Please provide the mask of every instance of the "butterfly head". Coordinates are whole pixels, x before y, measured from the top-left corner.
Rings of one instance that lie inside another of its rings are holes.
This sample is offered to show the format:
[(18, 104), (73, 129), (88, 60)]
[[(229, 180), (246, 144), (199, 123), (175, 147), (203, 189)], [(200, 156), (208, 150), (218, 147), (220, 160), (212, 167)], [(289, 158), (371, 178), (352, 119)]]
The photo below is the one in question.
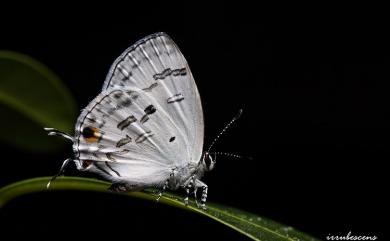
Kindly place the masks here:
[(206, 152), (208, 151), (204, 152), (202, 160), (202, 164), (205, 171), (210, 171), (214, 168), (216, 161), (216, 157), (214, 154), (214, 158), (209, 152)]

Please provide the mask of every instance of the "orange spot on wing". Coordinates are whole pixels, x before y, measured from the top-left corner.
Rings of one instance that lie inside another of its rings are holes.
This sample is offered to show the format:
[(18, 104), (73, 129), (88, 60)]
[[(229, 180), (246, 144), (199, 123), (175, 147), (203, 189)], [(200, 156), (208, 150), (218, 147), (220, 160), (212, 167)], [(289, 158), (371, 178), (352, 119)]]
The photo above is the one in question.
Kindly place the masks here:
[(83, 133), (82, 134), (84, 138), (87, 142), (97, 142), (101, 138), (101, 134), (99, 129), (95, 127), (87, 127), (83, 129)]

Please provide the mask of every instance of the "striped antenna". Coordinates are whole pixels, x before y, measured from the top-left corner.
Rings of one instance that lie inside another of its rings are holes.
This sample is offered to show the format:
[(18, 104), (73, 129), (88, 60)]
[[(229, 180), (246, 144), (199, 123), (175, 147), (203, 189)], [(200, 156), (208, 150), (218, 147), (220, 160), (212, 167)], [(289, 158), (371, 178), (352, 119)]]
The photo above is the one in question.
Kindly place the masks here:
[(207, 152), (211, 152), (210, 151), (213, 146), (224, 132), (238, 119), (239, 119), (242, 113), (242, 109), (239, 109), (238, 113), (237, 114), (223, 129), (217, 136), (213, 141), (209, 147), (207, 151)]
[(249, 156), (243, 156), (231, 153), (221, 152), (212, 152), (208, 154), (213, 155), (221, 155), (235, 158), (242, 159), (246, 159), (253, 160), (253, 158)]

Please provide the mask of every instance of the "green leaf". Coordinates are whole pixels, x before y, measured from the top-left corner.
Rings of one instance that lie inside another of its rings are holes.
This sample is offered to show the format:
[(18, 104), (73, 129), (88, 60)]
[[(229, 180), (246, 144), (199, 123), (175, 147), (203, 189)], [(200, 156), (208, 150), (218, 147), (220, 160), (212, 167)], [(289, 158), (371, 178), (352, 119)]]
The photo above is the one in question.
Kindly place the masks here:
[[(199, 209), (195, 206), (193, 202), (188, 206), (184, 206), (181, 197), (167, 193), (159, 201), (164, 204), (180, 208), (209, 217), (255, 240), (268, 241), (316, 241), (318, 240), (293, 228), (286, 226), (280, 224), (262, 217), (240, 210), (208, 202), (207, 211)], [(50, 177), (42, 177), (22, 181), (9, 185), (0, 189), (0, 207), (4, 206), (7, 202), (19, 196), (31, 193), (59, 190), (78, 190), (100, 192), (116, 194), (107, 190), (111, 183), (98, 180), (78, 177), (61, 177), (57, 179), (51, 184), (50, 189), (45, 189)], [(143, 199), (155, 202), (156, 196), (149, 192), (136, 192), (120, 193), (120, 194)]]
[(46, 151), (55, 149), (65, 142), (48, 137), (42, 128), (47, 127), (57, 128), (66, 132), (72, 132), (75, 119), (77, 114), (75, 101), (67, 88), (57, 76), (44, 65), (28, 56), (18, 53), (7, 51), (0, 51), (0, 111), (2, 118), (0, 120), (0, 139), (6, 142), (29, 150), (40, 151)]

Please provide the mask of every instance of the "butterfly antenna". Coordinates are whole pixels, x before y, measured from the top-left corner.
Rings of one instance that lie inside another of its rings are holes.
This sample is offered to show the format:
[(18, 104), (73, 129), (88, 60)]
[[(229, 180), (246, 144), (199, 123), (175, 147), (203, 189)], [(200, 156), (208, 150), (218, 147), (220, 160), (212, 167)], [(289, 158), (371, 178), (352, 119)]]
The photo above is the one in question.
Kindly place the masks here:
[(73, 142), (74, 142), (74, 141), (73, 137), (65, 133), (54, 128), (46, 128), (45, 126), (44, 130), (47, 131), (49, 136), (59, 136), (63, 138), (67, 139)]
[(231, 153), (221, 152), (212, 152), (208, 154), (215, 155), (221, 155), (225, 156), (230, 157), (241, 159), (246, 159), (253, 160), (253, 158), (249, 156), (243, 156)]
[(239, 119), (242, 113), (242, 109), (239, 109), (238, 113), (236, 115), (223, 129), (217, 136), (213, 141), (209, 147), (207, 151), (207, 152), (211, 152), (210, 151), (213, 146), (224, 132), (237, 120)]

